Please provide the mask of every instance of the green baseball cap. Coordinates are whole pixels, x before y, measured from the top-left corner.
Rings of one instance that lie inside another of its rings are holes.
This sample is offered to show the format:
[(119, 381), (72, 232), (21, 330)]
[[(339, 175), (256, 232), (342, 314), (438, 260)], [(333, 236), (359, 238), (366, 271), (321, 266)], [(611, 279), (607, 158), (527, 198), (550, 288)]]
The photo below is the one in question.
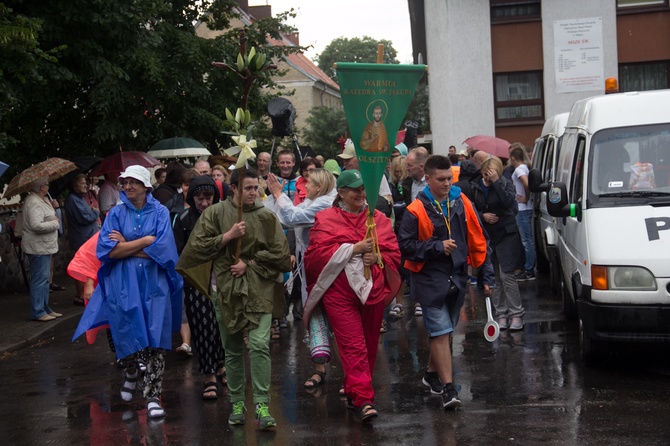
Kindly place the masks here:
[(362, 177), (359, 171), (354, 169), (343, 171), (339, 176), (337, 180), (337, 190), (345, 187), (350, 188), (357, 188), (363, 185)]

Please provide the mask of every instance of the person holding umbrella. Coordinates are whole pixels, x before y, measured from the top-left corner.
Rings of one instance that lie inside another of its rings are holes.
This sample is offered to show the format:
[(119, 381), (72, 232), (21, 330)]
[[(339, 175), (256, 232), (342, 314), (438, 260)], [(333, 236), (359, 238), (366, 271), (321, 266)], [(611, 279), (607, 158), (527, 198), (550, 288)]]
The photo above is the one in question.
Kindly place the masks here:
[(53, 255), (58, 252), (58, 231), (60, 224), (54, 208), (46, 198), (49, 191), (48, 174), (43, 177), (36, 179), (30, 188), (30, 192), (24, 202), (22, 209), (23, 221), (22, 244), (23, 251), (28, 255), (31, 276), (30, 281), (30, 316), (32, 320), (44, 322), (53, 320), (63, 315), (53, 311), (49, 306), (49, 284), (51, 260)]
[[(68, 241), (70, 249), (74, 253), (92, 236), (100, 230), (100, 213), (96, 206), (88, 200), (88, 186), (85, 174), (82, 173), (77, 175), (70, 185), (71, 192), (67, 197), (65, 203), (65, 212), (68, 223)], [(73, 301), (74, 305), (84, 305), (84, 289), (85, 283), (75, 279), (76, 289), (76, 294)]]

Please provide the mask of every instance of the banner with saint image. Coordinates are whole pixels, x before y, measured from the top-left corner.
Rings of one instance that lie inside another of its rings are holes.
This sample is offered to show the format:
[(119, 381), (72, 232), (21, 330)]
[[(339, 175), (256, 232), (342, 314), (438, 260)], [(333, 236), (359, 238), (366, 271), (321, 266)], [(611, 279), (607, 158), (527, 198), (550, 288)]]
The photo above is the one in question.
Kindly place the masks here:
[(381, 180), (390, 156), (394, 148), (397, 133), (412, 99), (419, 81), (427, 69), (425, 65), (347, 63), (339, 62), (336, 66), (342, 100), (364, 183), (370, 211), (374, 210), (377, 201)]

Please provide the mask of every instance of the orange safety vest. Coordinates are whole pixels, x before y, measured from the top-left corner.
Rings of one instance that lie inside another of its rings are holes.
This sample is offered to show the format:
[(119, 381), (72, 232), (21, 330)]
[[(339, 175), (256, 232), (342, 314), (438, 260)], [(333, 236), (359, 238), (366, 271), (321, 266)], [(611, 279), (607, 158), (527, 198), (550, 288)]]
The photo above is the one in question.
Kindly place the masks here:
[[(487, 246), (483, 231), (473, 206), (469, 199), (462, 192), (460, 198), (464, 204), (467, 233), (468, 255), (468, 263), (477, 268), (483, 264), (486, 258), (487, 252)], [(416, 198), (406, 209), (414, 215), (418, 221), (418, 240), (423, 241), (430, 239), (433, 235), (434, 227), (425, 209), (423, 202)], [(426, 262), (417, 262), (405, 260), (404, 264), (405, 268), (415, 273), (419, 273)]]
[(451, 182), (456, 183), (458, 180), (459, 182), (460, 170), (460, 166), (458, 166), (452, 165), (452, 167), (453, 181)]

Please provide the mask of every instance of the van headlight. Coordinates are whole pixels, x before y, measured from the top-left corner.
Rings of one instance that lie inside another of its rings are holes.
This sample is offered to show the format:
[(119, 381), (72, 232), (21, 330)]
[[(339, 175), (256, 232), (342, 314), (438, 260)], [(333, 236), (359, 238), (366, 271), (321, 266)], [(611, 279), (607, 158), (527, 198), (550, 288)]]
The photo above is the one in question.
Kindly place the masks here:
[(646, 290), (653, 291), (657, 289), (655, 278), (647, 269), (640, 267), (608, 267), (608, 273), (609, 277), (610, 289), (629, 290)]
[(641, 267), (625, 266), (599, 266), (593, 265), (592, 270), (593, 288), (601, 290), (626, 290), (653, 291), (657, 290), (656, 280), (651, 272), (645, 268)]

